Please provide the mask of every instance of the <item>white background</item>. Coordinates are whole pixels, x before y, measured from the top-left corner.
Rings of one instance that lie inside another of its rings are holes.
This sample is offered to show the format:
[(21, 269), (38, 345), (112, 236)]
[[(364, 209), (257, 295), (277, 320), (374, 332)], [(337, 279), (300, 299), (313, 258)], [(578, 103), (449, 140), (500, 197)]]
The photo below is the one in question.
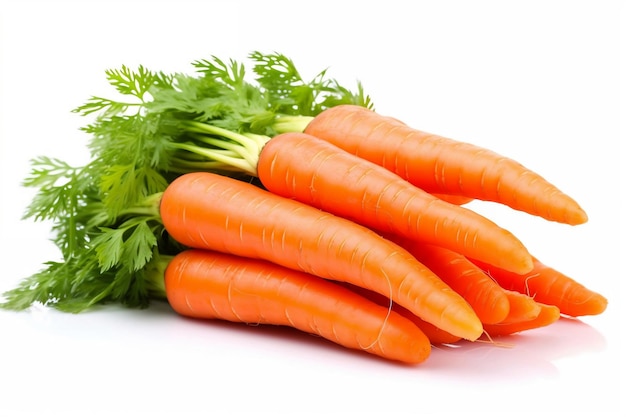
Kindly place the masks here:
[(290, 56), (309, 78), (328, 66), (330, 75), (349, 85), (361, 79), (381, 113), (397, 117), (418, 128), (484, 146), (524, 163), (576, 198), (589, 214), (589, 223), (576, 227), (554, 224), (490, 204), (471, 205), (518, 235), (536, 256), (610, 298), (610, 306), (602, 316), (563, 322), (507, 340), (511, 349), (477, 342), (454, 349), (436, 349), (422, 367), (399, 366), (354, 353), (297, 332), (182, 319), (161, 304), (140, 312), (113, 306), (76, 316), (39, 309), (22, 313), (0, 312), (0, 416), (51, 415), (215, 415), (456, 415), (624, 415), (623, 319), (624, 241), (624, 101), (625, 27), (624, 2), (612, 1), (325, 1), (54, 1), (8, 0), (0, 8), (1, 51), (0, 72), (0, 201), (1, 259), (0, 290), (6, 290), (59, 255), (48, 241), (48, 225), (19, 220), (33, 193), (19, 186), (29, 169), (29, 159), (39, 155), (56, 156), (75, 164), (85, 159), (86, 136), (77, 129), (86, 121), (69, 111), (91, 96), (108, 94), (104, 69), (143, 64), (154, 70), (191, 71), (190, 62), (213, 55), (244, 60), (250, 50), (278, 51)]

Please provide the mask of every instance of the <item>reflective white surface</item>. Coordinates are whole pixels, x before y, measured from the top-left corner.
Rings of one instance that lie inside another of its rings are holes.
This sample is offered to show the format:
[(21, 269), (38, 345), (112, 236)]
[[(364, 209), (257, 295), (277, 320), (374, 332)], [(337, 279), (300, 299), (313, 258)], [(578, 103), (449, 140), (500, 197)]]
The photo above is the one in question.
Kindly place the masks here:
[(580, 415), (615, 416), (624, 414), (623, 350), (624, 306), (624, 113), (624, 47), (624, 12), (617, 2), (504, 2), (304, 1), (53, 2), (7, 1), (0, 6), (0, 163), (2, 254), (1, 291), (8, 289), (58, 255), (48, 240), (48, 226), (19, 220), (33, 193), (20, 187), (32, 157), (45, 154), (80, 163), (85, 157), (85, 137), (78, 129), (86, 121), (69, 111), (93, 95), (108, 95), (104, 69), (143, 64), (155, 70), (190, 71), (190, 62), (211, 55), (241, 59), (252, 50), (284, 52), (310, 77), (329, 66), (329, 74), (348, 85), (360, 79), (382, 113), (396, 117), (420, 129), (479, 144), (516, 159), (545, 176), (580, 202), (591, 218), (586, 225), (572, 227), (551, 223), (490, 204), (471, 205), (518, 235), (536, 256), (610, 298), (610, 306), (602, 316), (562, 321), (547, 328), (500, 340), (500, 346), (478, 343), (435, 349), (426, 364), (416, 367), (400, 366), (344, 350), (324, 341), (291, 330), (188, 320), (177, 316), (164, 303), (139, 311), (112, 306), (76, 316), (40, 309), (19, 313), (0, 311), (0, 416), (50, 415), (274, 415), (454, 415)]

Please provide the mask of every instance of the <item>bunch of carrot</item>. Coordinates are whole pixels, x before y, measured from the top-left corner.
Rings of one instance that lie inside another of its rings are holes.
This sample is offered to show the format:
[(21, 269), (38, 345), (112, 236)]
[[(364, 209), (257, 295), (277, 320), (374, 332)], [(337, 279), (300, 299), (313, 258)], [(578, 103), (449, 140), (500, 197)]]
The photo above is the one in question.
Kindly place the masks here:
[[(210, 173), (190, 173), (177, 178), (163, 194), (160, 211), (166, 229), (175, 240), (195, 250), (178, 254), (165, 272), (169, 304), (180, 314), (244, 322), (288, 325), (324, 337), (342, 345), (404, 362), (419, 363), (427, 358), (432, 344), (506, 335), (552, 324), (563, 314), (578, 316), (602, 313), (607, 299), (535, 259), (511, 233), (469, 210), (447, 202), (427, 192), (496, 201), (556, 221), (574, 224), (585, 222), (586, 214), (576, 203), (545, 180), (511, 160), (470, 145), (419, 132), (362, 107), (346, 105), (328, 109), (309, 123), (305, 133), (283, 133), (271, 139), (261, 151), (257, 171), (265, 190), (249, 183)], [(438, 178), (437, 169), (447, 174)]]
[[(146, 106), (147, 112), (117, 128), (143, 130), (135, 124), (150, 119), (150, 110), (167, 122), (167, 144), (139, 149), (148, 161), (164, 149), (176, 149), (162, 173), (146, 162), (146, 168), (135, 165), (116, 182), (109, 180), (121, 165), (120, 149), (107, 149), (106, 156), (117, 162), (102, 166), (103, 157), (91, 166), (104, 171), (99, 183), (84, 186), (85, 198), (70, 215), (85, 235), (97, 230), (83, 245), (96, 247), (80, 256), (99, 258), (79, 261), (70, 278), (47, 282), (62, 266), (9, 294), (9, 306), (20, 307), (53, 293), (58, 300), (75, 294), (89, 298), (88, 306), (126, 292), (160, 294), (182, 315), (247, 323), (290, 326), (323, 337), (338, 344), (400, 362), (419, 363), (427, 359), (431, 345), (505, 335), (549, 325), (563, 315), (574, 316), (601, 314), (608, 304), (604, 297), (536, 259), (514, 234), (459, 203), (475, 199), (494, 201), (552, 221), (574, 225), (584, 223), (588, 217), (575, 201), (546, 180), (515, 161), (473, 145), (421, 132), (395, 119), (380, 115), (367, 106), (350, 103), (334, 103), (307, 115), (282, 113), (272, 119), (263, 134), (219, 123), (196, 110), (181, 111), (199, 103), (200, 87), (182, 101), (179, 94), (190, 82), (171, 90), (163, 76), (150, 79), (154, 101)], [(123, 187), (129, 177), (150, 188), (141, 213), (148, 213), (149, 222), (133, 221), (133, 210), (124, 206), (139, 197), (109, 198), (114, 187)], [(259, 90), (250, 90), (237, 75), (236, 64), (228, 91), (245, 92), (246, 101), (253, 100)], [(95, 296), (88, 293), (96, 281), (94, 268), (100, 268), (104, 289)], [(260, 61), (274, 65), (273, 56), (255, 56)], [(26, 294), (44, 286), (46, 291), (28, 299)], [(93, 148), (95, 156), (105, 153), (106, 143)], [(185, 169), (175, 173), (174, 167), (185, 156)], [(69, 248), (66, 263), (77, 258)], [(264, 112), (245, 118), (260, 121)], [(156, 268), (153, 260), (165, 261), (163, 268)], [(72, 173), (82, 181), (94, 177)], [(213, 65), (207, 73), (219, 72)], [(185, 134), (172, 134), (178, 128)]]

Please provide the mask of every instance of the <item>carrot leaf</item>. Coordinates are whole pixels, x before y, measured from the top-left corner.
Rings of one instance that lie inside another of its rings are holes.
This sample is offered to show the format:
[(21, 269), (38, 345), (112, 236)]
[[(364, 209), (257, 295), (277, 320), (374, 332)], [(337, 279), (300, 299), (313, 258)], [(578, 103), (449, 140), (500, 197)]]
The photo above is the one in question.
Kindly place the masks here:
[(248, 56), (253, 70), (248, 72), (244, 63), (232, 59), (226, 60), (214, 56), (192, 62), (195, 72), (168, 74), (141, 66), (135, 69), (125, 66), (104, 71), (113, 93), (111, 97), (93, 96), (71, 111), (92, 120), (81, 129), (88, 137), (87, 145), (92, 160), (84, 166), (74, 167), (59, 159), (43, 156), (33, 160), (31, 173), (24, 181), (25, 186), (37, 189), (35, 196), (25, 211), (24, 218), (52, 221), (52, 241), (60, 251), (60, 259), (46, 263), (41, 271), (24, 279), (18, 287), (5, 293), (1, 308), (24, 309), (36, 302), (66, 311), (79, 312), (96, 304), (114, 302), (139, 307), (147, 305), (150, 299), (163, 297), (163, 270), (168, 258), (184, 249), (165, 233), (158, 211), (161, 194), (172, 180), (183, 173), (205, 170), (253, 181), (260, 151), (270, 138), (285, 129), (302, 129), (312, 117), (330, 106), (345, 103), (372, 106), (360, 83), (355, 93), (328, 76), (327, 68), (321, 71), (311, 80), (304, 80), (292, 60), (279, 53), (265, 54), (255, 51)]

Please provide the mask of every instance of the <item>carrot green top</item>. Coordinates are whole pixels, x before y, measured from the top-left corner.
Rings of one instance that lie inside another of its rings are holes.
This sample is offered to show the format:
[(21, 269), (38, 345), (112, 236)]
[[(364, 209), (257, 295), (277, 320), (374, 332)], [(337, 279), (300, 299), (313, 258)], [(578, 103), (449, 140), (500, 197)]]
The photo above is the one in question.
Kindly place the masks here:
[(305, 81), (291, 60), (281, 54), (253, 52), (248, 57), (253, 65), (251, 78), (242, 63), (233, 60), (225, 61), (215, 57), (194, 62), (195, 72), (191, 74), (154, 72), (142, 66), (135, 70), (123, 67), (106, 71), (106, 77), (121, 99), (93, 97), (73, 112), (96, 118), (82, 129), (90, 136), (88, 144), (92, 159), (82, 167), (73, 167), (58, 159), (46, 156), (33, 159), (33, 170), (23, 184), (38, 190), (23, 217), (52, 222), (53, 241), (60, 250), (61, 259), (48, 262), (40, 272), (24, 279), (18, 287), (5, 293), (4, 308), (23, 309), (37, 301), (66, 311), (79, 312), (97, 303), (116, 302), (138, 307), (147, 305), (152, 298), (163, 296), (162, 271), (168, 256), (180, 251), (181, 247), (164, 233), (158, 209), (160, 195), (174, 178), (189, 171), (209, 171), (244, 176), (254, 176), (259, 151), (266, 141), (281, 130), (301, 129), (311, 118), (327, 108), (340, 104), (355, 104), (372, 108), (372, 104), (359, 83), (356, 93), (347, 89), (321, 71), (310, 81)]

